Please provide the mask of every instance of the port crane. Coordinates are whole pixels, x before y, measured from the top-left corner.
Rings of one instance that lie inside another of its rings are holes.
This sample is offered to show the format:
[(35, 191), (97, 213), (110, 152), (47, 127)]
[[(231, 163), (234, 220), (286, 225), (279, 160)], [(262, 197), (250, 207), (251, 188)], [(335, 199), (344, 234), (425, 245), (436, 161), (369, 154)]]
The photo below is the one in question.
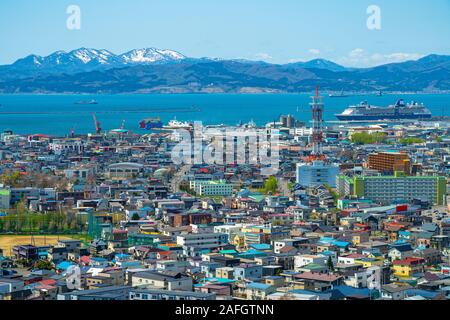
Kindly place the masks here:
[(99, 121), (97, 119), (95, 113), (92, 114), (94, 122), (94, 123), (96, 130), (96, 134), (101, 134), (101, 125)]

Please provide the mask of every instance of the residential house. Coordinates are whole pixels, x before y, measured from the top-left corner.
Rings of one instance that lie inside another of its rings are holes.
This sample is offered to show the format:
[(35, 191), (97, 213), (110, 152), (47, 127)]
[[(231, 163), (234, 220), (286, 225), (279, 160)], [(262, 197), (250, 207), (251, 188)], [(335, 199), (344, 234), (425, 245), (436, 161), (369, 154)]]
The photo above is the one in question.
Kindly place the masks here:
[(409, 257), (402, 259), (393, 261), (393, 267), (394, 275), (400, 277), (410, 277), (414, 274), (423, 272), (424, 270), (425, 263), (425, 259), (422, 258)]
[(175, 272), (163, 272), (146, 271), (142, 272), (138, 272), (132, 275), (132, 287), (145, 286), (153, 288), (158, 288), (168, 290), (182, 290), (191, 291), (193, 286), (193, 282), (191, 277)]

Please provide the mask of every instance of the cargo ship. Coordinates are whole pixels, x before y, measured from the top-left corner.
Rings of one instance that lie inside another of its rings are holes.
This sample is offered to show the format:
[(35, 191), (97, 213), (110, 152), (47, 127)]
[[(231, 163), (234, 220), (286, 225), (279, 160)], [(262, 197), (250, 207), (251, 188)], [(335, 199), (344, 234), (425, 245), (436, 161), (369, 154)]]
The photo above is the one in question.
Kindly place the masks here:
[(399, 99), (396, 104), (386, 107), (372, 106), (366, 100), (355, 106), (350, 106), (340, 114), (334, 115), (341, 121), (366, 121), (389, 120), (410, 120), (414, 119), (421, 120), (431, 119), (433, 114), (422, 104), (415, 102), (413, 102), (406, 104), (403, 99)]
[(149, 130), (162, 129), (164, 125), (159, 117), (155, 119), (153, 118), (151, 118), (145, 119), (140, 122), (139, 125), (141, 129)]

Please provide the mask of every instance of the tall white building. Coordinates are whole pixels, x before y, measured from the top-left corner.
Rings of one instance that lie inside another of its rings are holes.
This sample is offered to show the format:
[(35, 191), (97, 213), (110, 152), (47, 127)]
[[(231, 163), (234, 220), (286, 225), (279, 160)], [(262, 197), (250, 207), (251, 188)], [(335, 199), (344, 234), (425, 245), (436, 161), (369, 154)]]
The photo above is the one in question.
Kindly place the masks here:
[(296, 177), (296, 182), (304, 187), (312, 187), (322, 185), (328, 185), (332, 187), (336, 187), (336, 177), (339, 173), (339, 167), (335, 165), (330, 165), (326, 164), (322, 161), (315, 161), (311, 164), (301, 163), (297, 164)]

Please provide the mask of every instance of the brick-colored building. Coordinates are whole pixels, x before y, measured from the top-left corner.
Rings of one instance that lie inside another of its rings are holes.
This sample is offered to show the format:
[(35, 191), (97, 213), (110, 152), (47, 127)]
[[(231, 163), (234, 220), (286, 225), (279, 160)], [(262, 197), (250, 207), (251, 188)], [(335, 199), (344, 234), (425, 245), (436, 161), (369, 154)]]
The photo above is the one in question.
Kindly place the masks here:
[(369, 155), (367, 164), (368, 168), (380, 171), (380, 172), (388, 174), (392, 174), (397, 171), (402, 172), (409, 174), (411, 173), (411, 162), (408, 154), (404, 153), (394, 152), (381, 152)]

